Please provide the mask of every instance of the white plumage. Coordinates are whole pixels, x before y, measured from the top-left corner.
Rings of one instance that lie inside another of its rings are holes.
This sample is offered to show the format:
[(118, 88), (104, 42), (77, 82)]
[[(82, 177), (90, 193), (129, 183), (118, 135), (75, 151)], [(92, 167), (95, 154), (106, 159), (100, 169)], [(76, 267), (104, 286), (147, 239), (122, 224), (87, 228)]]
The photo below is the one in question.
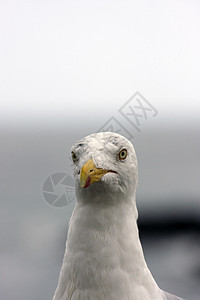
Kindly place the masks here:
[(145, 300), (180, 299), (161, 290), (153, 278), (146, 264), (138, 234), (137, 219), (138, 215), (136, 205), (135, 196), (137, 181), (137, 158), (132, 144), (125, 138), (117, 133), (110, 132), (93, 134), (84, 138), (72, 147), (72, 158), (74, 162), (74, 173), (76, 188), (77, 202), (70, 220), (66, 248), (57, 288), (53, 300)]

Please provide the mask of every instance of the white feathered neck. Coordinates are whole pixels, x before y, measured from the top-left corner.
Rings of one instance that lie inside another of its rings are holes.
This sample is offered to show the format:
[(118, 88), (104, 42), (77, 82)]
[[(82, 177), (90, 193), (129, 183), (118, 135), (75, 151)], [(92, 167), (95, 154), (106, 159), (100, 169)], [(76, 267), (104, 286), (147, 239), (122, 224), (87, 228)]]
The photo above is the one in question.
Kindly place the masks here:
[[(135, 199), (135, 195), (137, 180), (137, 161), (134, 149), (131, 143), (123, 137), (117, 134), (111, 133), (99, 133), (88, 136), (72, 147), (78, 158), (75, 163), (74, 173), (76, 184), (77, 202), (70, 220), (65, 254), (59, 280), (58, 286), (55, 294), (53, 300), (153, 300), (166, 299), (162, 296), (162, 292), (158, 287), (153, 278), (146, 264), (139, 238), (137, 223), (137, 211)], [(102, 177), (102, 182), (97, 182), (86, 188), (80, 188), (80, 169), (91, 157), (97, 168), (111, 169), (117, 171), (117, 175), (109, 173)], [(118, 151), (125, 147), (128, 151), (128, 156), (126, 160), (122, 161), (116, 159)]]
[(110, 300), (122, 299), (125, 300), (162, 299), (161, 292), (154, 280), (146, 264), (143, 253), (138, 234), (137, 219), (136, 221), (137, 211), (133, 194), (131, 201), (132, 206), (128, 200), (126, 204), (116, 200), (115, 206), (104, 198), (102, 202), (96, 201), (90, 202), (86, 204), (78, 200), (72, 216), (70, 220), (66, 249), (58, 287), (54, 300), (86, 300), (99, 300), (105, 299)]

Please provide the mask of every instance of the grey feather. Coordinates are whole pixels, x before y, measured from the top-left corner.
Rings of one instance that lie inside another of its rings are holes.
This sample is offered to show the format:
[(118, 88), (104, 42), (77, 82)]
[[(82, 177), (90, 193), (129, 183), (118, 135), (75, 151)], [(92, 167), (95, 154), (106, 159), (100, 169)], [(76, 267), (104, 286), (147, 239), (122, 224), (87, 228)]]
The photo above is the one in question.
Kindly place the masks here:
[(165, 300), (183, 300), (185, 299), (176, 296), (172, 294), (165, 292), (164, 293), (165, 297), (166, 296)]

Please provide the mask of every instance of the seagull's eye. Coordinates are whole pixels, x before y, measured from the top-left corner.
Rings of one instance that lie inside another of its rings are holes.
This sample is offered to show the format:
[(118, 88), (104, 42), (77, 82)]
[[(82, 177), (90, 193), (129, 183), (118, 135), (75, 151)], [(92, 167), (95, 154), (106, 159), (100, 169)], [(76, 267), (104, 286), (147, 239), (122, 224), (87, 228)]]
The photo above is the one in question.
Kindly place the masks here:
[(126, 159), (127, 155), (127, 151), (125, 148), (121, 150), (118, 155), (119, 159), (122, 160)]
[(76, 162), (78, 160), (77, 155), (73, 152), (71, 152), (71, 154), (73, 162)]

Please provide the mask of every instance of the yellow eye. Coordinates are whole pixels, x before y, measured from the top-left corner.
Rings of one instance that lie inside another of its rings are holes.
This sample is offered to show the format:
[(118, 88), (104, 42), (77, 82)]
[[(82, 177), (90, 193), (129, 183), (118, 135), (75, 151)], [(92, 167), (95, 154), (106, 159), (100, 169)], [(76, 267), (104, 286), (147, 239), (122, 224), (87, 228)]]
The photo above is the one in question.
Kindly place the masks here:
[(127, 155), (127, 151), (125, 148), (121, 150), (118, 155), (120, 160), (122, 160), (126, 159)]
[(73, 162), (76, 162), (78, 160), (77, 155), (73, 152), (71, 152)]

